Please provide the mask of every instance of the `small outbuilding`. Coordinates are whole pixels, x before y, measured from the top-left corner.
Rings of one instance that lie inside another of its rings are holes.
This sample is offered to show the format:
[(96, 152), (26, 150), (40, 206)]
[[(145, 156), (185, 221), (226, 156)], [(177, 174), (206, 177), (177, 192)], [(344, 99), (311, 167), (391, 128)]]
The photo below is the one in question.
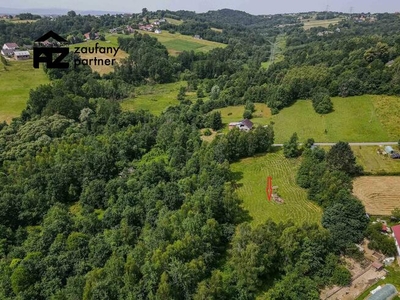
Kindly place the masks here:
[(394, 149), (390, 146), (386, 146), (385, 148), (385, 152), (389, 154), (393, 154), (394, 153)]
[(372, 266), (376, 271), (379, 271), (383, 269), (383, 264), (380, 263), (376, 261), (376, 262), (373, 263)]

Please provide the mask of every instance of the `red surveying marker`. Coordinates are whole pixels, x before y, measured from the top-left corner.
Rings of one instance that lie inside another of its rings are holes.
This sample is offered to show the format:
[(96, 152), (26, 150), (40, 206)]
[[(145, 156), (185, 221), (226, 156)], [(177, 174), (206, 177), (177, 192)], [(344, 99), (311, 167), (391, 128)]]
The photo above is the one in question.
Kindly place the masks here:
[(267, 196), (269, 201), (271, 201), (272, 194), (273, 190), (272, 183), (272, 177), (270, 176), (268, 177), (267, 178), (266, 190)]

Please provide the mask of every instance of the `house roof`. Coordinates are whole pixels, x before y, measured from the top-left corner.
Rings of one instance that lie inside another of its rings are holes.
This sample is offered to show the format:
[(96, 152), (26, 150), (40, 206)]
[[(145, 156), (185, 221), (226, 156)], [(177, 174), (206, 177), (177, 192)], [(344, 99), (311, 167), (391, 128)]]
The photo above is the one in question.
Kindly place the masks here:
[(18, 48), (19, 47), (18, 44), (14, 43), (5, 43), (5, 45), (9, 48)]
[(26, 56), (31, 54), (27, 51), (16, 51), (15, 50), (14, 55), (19, 56)]
[(241, 124), (246, 126), (247, 127), (251, 129), (253, 127), (253, 123), (249, 120), (247, 119), (245, 119), (241, 121)]
[(400, 245), (400, 225), (395, 225), (397, 226), (393, 226), (392, 229), (394, 236), (397, 241), (398, 245)]
[(371, 265), (376, 269), (380, 269), (384, 266), (382, 264), (376, 261)]

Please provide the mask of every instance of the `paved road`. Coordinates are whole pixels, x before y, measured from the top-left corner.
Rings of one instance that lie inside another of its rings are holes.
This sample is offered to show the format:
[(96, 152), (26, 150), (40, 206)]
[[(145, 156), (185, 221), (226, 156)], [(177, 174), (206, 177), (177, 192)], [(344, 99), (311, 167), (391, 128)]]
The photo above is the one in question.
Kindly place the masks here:
[[(356, 143), (350, 142), (349, 145), (352, 146), (378, 146), (382, 145), (383, 146), (394, 145), (398, 145), (398, 142), (360, 142)], [(321, 146), (333, 146), (337, 143), (314, 143), (314, 145)], [(273, 146), (280, 147), (284, 146), (282, 145), (284, 144), (273, 144)]]

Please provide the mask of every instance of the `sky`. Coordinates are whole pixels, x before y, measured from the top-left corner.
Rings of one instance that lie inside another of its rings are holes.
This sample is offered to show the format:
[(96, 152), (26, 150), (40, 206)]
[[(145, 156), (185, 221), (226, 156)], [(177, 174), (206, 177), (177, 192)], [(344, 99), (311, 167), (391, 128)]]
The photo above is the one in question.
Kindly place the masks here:
[(270, 14), (314, 11), (325, 11), (329, 5), (329, 11), (350, 12), (351, 7), (353, 7), (353, 12), (395, 12), (400, 11), (400, 0), (271, 0), (203, 0), (199, 1), (177, 0), (148, 0), (144, 1), (132, 0), (26, 0), (14, 0), (12, 1), (0, 0), (0, 7), (16, 8), (20, 9), (29, 8), (63, 8), (77, 10), (93, 10), (116, 11), (138, 13), (144, 7), (151, 11), (162, 9), (174, 10), (187, 10), (199, 12), (203, 12), (225, 8), (240, 10), (253, 14)]

